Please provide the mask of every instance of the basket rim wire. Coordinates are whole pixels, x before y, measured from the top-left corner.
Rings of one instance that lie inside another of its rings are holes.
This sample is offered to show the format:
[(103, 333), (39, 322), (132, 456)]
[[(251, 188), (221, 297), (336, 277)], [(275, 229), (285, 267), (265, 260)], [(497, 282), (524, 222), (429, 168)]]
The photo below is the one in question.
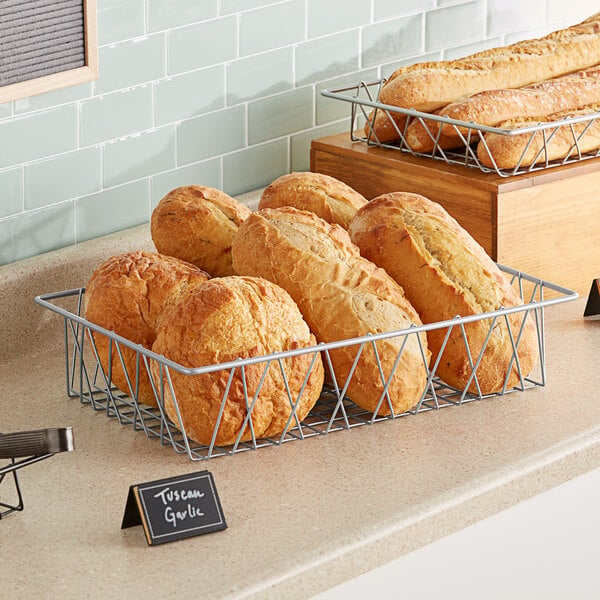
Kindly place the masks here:
[[(578, 298), (576, 292), (499, 264), (523, 299), (523, 305), (467, 316), (456, 316), (451, 319), (390, 332), (372, 333), (359, 337), (222, 363), (191, 368), (176, 363), (81, 317), (85, 287), (36, 296), (36, 303), (60, 315), (64, 322), (65, 360), (67, 394), (119, 421), (145, 433), (146, 437), (159, 439), (162, 445), (172, 447), (176, 453), (185, 454), (192, 460), (200, 460), (283, 443), (436, 409), (545, 385), (546, 377), (544, 311), (546, 307)], [(220, 402), (216, 424), (209, 444), (202, 445), (187, 436), (171, 372), (186, 376), (204, 375), (218, 371), (228, 372), (227, 380)], [(426, 370), (426, 384), (416, 405), (401, 413), (394, 413), (389, 387), (410, 338), (417, 339), (422, 362)], [(282, 379), (289, 412), (282, 432), (270, 437), (258, 438), (254, 429), (252, 414), (271, 368), (278, 371)], [(500, 392), (482, 394), (477, 372), (494, 329), (501, 322), (509, 333), (512, 353)], [(361, 357), (369, 347), (372, 351), (382, 388), (374, 410), (370, 412), (353, 403), (346, 394)], [(462, 389), (454, 388), (438, 378), (437, 369), (450, 337), (458, 328), (471, 370), (466, 384)], [(220, 446), (215, 443), (235, 376), (241, 379), (245, 414), (235, 441), (229, 446)], [(297, 411), (319, 356), (329, 378), (314, 409), (301, 421)], [(522, 373), (518, 351), (529, 318), (536, 327), (537, 362), (542, 378)], [(292, 390), (285, 364), (286, 359), (311, 354), (312, 358), (296, 392)], [(331, 351), (351, 346), (357, 350), (344, 382), (335, 376)], [(420, 334), (437, 329), (445, 329), (438, 356), (429, 365)], [(469, 343), (466, 325), (485, 319), (489, 325), (480, 349), (474, 355)], [(396, 354), (386, 375), (377, 342), (396, 339)], [(137, 401), (141, 377), (147, 373), (157, 406), (147, 406)], [(121, 391), (111, 384), (113, 371), (118, 364), (125, 375), (127, 391)], [(96, 336), (108, 337), (108, 362), (106, 371), (102, 366)], [(247, 371), (249, 367), (259, 368), (260, 378), (252, 391), (248, 388)], [(135, 352), (135, 374), (126, 369), (125, 349)], [(170, 394), (174, 412), (171, 420), (165, 409), (165, 392)], [(509, 316), (523, 314), (514, 334)], [(509, 378), (516, 369), (519, 382), (509, 389)], [(76, 299), (76, 308), (72, 311), (60, 305)], [(543, 297), (547, 288), (556, 294), (549, 298)], [(243, 436), (249, 432), (250, 440), (242, 441)], [(524, 282), (529, 283), (526, 300)], [(382, 414), (384, 406), (390, 414)]]
[[(379, 94), (386, 78), (367, 81), (362, 80), (352, 85), (321, 90), (321, 95), (331, 99), (345, 102), (351, 104), (350, 135), (352, 141), (360, 141), (372, 145), (443, 161), (449, 164), (459, 164), (488, 173), (492, 172), (502, 177), (508, 177), (600, 157), (600, 149), (582, 153), (579, 143), (591, 126), (600, 116), (600, 112), (570, 117), (554, 121), (532, 123), (515, 129), (480, 124), (472, 121), (464, 121), (441, 115), (386, 104), (379, 101)], [(485, 139), (486, 133), (510, 137), (531, 134), (515, 167), (507, 168), (499, 167), (491, 153)], [(417, 152), (410, 147), (406, 140), (406, 133), (409, 125), (416, 120), (423, 126), (433, 144), (433, 149), (428, 152)], [(557, 132), (565, 127), (569, 128), (574, 141), (564, 158), (549, 161), (547, 148)], [(382, 142), (374, 131), (373, 123), (379, 111), (386, 114), (398, 137), (395, 142)], [(444, 150), (439, 143), (443, 125), (451, 125), (454, 131), (459, 137), (463, 147), (449, 150)], [(483, 143), (493, 166), (486, 166), (482, 164), (472, 146), (474, 137)], [(531, 164), (523, 165), (526, 154), (538, 133), (542, 134), (542, 143)], [(368, 133), (357, 135), (359, 117), (364, 119), (368, 127)], [(402, 130), (393, 118), (392, 114), (407, 116)], [(586, 123), (582, 132), (578, 135), (573, 128), (577, 123)], [(544, 160), (537, 162), (543, 154)], [(372, 109), (372, 116), (368, 115)]]

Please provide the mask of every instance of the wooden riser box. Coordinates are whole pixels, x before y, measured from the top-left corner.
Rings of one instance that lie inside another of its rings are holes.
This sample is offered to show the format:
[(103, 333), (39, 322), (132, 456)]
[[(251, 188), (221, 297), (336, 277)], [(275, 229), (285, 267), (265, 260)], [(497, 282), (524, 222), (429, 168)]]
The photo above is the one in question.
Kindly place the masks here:
[(578, 163), (507, 178), (458, 165), (450, 165), (438, 160), (417, 157), (395, 150), (369, 146), (361, 142), (352, 142), (347, 133), (313, 140), (311, 146), (311, 170), (339, 178), (369, 199), (390, 191), (408, 191), (422, 194), (442, 204), (473, 236), (495, 261), (548, 281), (576, 291), (581, 295), (588, 295), (593, 280), (600, 276), (600, 159), (592, 159)]

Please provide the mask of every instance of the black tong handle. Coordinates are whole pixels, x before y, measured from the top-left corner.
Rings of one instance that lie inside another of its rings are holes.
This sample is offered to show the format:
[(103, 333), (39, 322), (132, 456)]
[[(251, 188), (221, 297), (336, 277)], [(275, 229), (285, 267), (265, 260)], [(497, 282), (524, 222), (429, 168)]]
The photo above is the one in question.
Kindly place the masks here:
[(16, 458), (28, 456), (35, 456), (45, 454), (51, 454), (73, 450), (73, 436), (71, 427), (65, 428), (53, 428), (29, 431), (0, 434), (0, 458)]

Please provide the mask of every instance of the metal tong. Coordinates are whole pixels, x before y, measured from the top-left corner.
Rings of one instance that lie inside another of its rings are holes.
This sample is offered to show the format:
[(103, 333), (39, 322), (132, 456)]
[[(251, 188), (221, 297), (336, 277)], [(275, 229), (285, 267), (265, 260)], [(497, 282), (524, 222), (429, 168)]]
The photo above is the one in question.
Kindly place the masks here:
[(5, 458), (12, 459), (31, 456), (51, 455), (59, 452), (70, 451), (74, 450), (72, 427), (64, 428), (52, 428), (20, 432), (0, 434), (0, 459)]

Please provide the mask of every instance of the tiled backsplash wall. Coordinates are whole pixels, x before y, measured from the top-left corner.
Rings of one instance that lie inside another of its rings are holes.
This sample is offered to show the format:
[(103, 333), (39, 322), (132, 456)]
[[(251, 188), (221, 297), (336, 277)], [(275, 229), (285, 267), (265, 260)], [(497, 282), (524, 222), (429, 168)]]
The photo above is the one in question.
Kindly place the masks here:
[(310, 139), (347, 130), (349, 123), (349, 106), (320, 96), (320, 90), (388, 75), (401, 64), (463, 56), (485, 48), (513, 42), (577, 22), (600, 9), (600, 2), (586, 0), (199, 0), (97, 0), (100, 74), (98, 81), (0, 105), (0, 265), (149, 221), (153, 207), (165, 193), (177, 186), (195, 183), (214, 186), (234, 195), (261, 187), (290, 170), (308, 170)]

